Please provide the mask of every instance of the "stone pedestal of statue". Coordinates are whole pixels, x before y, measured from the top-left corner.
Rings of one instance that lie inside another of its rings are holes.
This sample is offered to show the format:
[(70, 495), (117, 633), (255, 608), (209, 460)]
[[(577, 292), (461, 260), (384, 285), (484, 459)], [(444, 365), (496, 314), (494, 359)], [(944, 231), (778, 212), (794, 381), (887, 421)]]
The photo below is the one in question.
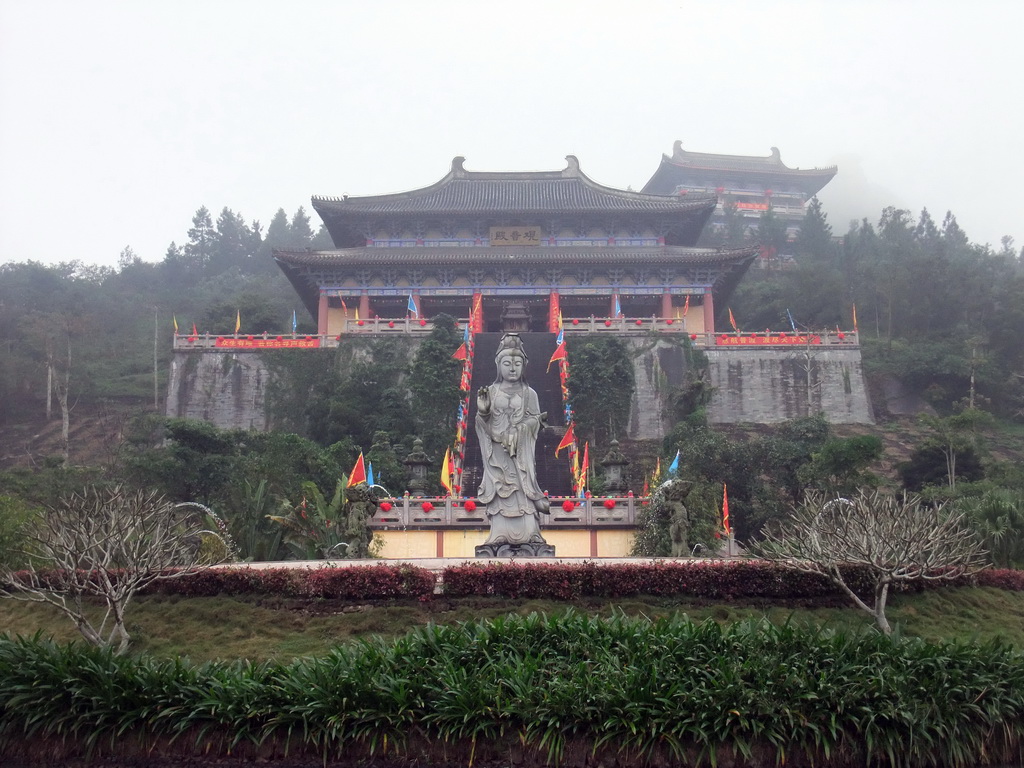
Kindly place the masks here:
[(550, 503), (537, 483), (535, 455), (538, 432), (546, 424), (546, 413), (540, 412), (537, 394), (525, 381), (526, 353), (519, 335), (510, 332), (501, 339), (495, 359), (498, 376), (493, 384), (478, 390), (475, 428), (481, 449), (483, 472), (477, 501), (483, 507), (490, 526), (489, 538), (474, 550), (477, 557), (552, 557), (555, 553), (554, 547), (546, 542), (540, 532), (538, 518), (540, 514), (549, 514)]
[(555, 557), (555, 546), (545, 543), (501, 544), (485, 544), (475, 547), (475, 556), (486, 558), (522, 558)]

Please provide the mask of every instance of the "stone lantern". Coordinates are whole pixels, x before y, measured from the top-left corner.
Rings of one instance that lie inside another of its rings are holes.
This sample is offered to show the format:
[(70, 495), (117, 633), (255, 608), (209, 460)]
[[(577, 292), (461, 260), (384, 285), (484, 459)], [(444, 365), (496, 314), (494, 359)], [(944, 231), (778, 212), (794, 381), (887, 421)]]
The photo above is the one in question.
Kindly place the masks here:
[(623, 494), (627, 490), (627, 486), (622, 469), (630, 463), (626, 457), (619, 448), (618, 440), (612, 439), (607, 453), (600, 463), (605, 472), (605, 489), (608, 495)]
[(432, 462), (428, 455), (423, 450), (423, 444), (421, 438), (414, 438), (412, 450), (402, 462), (409, 468), (409, 491), (412, 496), (422, 497), (426, 494), (428, 468)]

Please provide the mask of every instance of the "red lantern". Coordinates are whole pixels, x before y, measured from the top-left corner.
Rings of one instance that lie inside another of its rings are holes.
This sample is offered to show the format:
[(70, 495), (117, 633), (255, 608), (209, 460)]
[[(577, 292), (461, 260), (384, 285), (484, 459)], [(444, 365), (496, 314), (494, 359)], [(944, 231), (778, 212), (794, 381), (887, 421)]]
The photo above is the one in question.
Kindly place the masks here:
[(453, 488), (454, 492), (459, 493), (461, 492), (461, 486), (459, 485), (454, 485)]
[(838, 335), (839, 340), (844, 340), (845, 338), (845, 333), (841, 332), (839, 332)]
[(196, 337), (192, 336), (191, 336), (186, 339), (190, 342), (194, 342), (196, 341)]
[(590, 491), (586, 491), (585, 494), (585, 498), (589, 499), (592, 498), (592, 495)]
[(426, 326), (427, 322), (425, 318), (420, 318), (419, 323), (420, 326), (422, 327)]
[[(277, 335), (276, 340), (281, 341), (283, 340), (283, 338), (282, 336), (278, 336)], [(253, 337), (249, 337), (251, 341), (252, 338)]]
[(606, 499), (603, 503), (603, 505), (606, 509), (611, 510), (616, 506), (616, 502), (612, 499)]
[(669, 319), (666, 321), (667, 325), (672, 325), (674, 321), (671, 319)]
[(357, 323), (358, 326), (362, 326), (364, 325), (364, 321), (362, 320), (358, 320)]
[(571, 512), (575, 509), (575, 505), (574, 501), (570, 499), (566, 499), (562, 504), (562, 507), (565, 512)]
[(637, 326), (641, 326), (642, 324), (642, 319), (638, 318), (639, 319), (636, 319), (635, 323)]
[(579, 319), (577, 318), (573, 318), (572, 323), (574, 325), (578, 325), (579, 323)]
[(467, 512), (471, 512), (475, 511), (477, 506), (476, 502), (472, 499), (467, 499), (464, 504), (464, 508)]
[[(251, 335), (250, 335), (246, 338), (250, 341), (251, 341), (255, 338)], [(279, 336), (278, 338), (280, 338)]]
[(692, 341), (695, 341), (697, 338), (697, 334), (691, 334), (690, 337)]
[(434, 505), (429, 501), (424, 501), (422, 505), (422, 509), (424, 513), (429, 513), (434, 509)]
[(388, 326), (390, 328), (394, 328), (395, 326), (393, 319), (392, 321), (389, 321)]
[(610, 327), (612, 325), (612, 321), (610, 319), (606, 319), (604, 322), (604, 323), (606, 327)]
[(379, 504), (380, 509), (385, 512), (389, 512), (392, 508), (392, 504), (388, 501), (384, 501)]

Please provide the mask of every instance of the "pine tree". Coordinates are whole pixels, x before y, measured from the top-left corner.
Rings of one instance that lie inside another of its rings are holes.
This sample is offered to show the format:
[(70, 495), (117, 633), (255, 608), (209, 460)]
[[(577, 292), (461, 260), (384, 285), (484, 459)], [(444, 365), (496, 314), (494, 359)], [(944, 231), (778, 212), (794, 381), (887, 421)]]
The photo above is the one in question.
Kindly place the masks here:
[(832, 229), (828, 222), (819, 199), (815, 195), (808, 206), (794, 245), (797, 255), (821, 260), (831, 257), (834, 252), (832, 233)]

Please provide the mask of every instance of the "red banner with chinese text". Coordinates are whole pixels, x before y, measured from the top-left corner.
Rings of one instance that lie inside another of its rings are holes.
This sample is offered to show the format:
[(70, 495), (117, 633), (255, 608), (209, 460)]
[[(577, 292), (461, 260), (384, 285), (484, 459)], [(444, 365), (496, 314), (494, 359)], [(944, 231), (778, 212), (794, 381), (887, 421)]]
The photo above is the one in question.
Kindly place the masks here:
[(819, 335), (799, 335), (788, 334), (784, 335), (720, 335), (716, 337), (716, 345), (722, 346), (771, 345), (821, 345), (821, 339)]
[(320, 339), (316, 337), (312, 338), (263, 338), (259, 337), (243, 338), (217, 337), (215, 341), (215, 347), (220, 348), (253, 349), (290, 348), (320, 348)]

